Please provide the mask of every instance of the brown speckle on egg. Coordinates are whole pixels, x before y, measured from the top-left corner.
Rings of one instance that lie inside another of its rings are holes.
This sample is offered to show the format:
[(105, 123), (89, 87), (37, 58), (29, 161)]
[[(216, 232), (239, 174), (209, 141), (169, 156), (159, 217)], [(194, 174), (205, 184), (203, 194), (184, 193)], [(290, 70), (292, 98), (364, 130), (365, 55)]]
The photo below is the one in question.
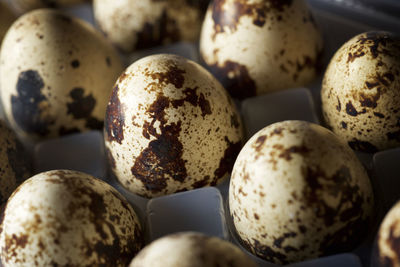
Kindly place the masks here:
[(35, 133), (44, 136), (48, 135), (49, 131), (48, 127), (53, 124), (55, 119), (52, 117), (45, 115), (46, 111), (45, 109), (48, 104), (48, 98), (41, 93), (45, 85), (42, 78), (36, 70), (27, 70), (19, 74), (16, 86), (17, 95), (11, 95), (11, 105), (13, 118), (19, 127), (25, 131), (31, 133)]

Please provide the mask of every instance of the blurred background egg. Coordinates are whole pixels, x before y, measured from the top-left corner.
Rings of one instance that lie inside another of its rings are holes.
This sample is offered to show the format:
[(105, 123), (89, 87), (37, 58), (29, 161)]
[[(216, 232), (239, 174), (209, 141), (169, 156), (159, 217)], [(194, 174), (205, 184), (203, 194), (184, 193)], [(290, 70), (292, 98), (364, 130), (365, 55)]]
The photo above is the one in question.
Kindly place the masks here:
[(304, 0), (287, 0), (283, 1), (261, 0), (250, 1), (240, 0), (215, 0), (209, 7), (202, 28), (200, 43), (200, 50), (201, 56), (208, 68), (230, 93), (233, 97), (241, 99), (273, 91), (306, 85), (315, 79), (321, 58), (322, 46), (322, 37), (313, 16)]
[(160, 267), (190, 267), (194, 266), (199, 267), (249, 267), (256, 267), (257, 265), (242, 251), (237, 247), (231, 243), (216, 237), (207, 236), (203, 234), (194, 232), (181, 232), (168, 235), (154, 241), (143, 249), (132, 261), (129, 267), (141, 267), (145, 266)]
[(15, 133), (9, 129), (5, 122), (0, 120), (0, 211), (8, 198), (17, 187), (31, 175), (32, 168), (30, 156), (19, 141)]
[(24, 182), (12, 195), (6, 205), (0, 237), (1, 258), (3, 266), (18, 266), (23, 265), (50, 266), (126, 266), (143, 245), (142, 230), (135, 212), (124, 197), (108, 184), (89, 175), (80, 172), (61, 170), (55, 170), (38, 174)]
[(12, 126), (21, 137), (33, 140), (55, 137), (66, 134), (96, 129), (102, 129), (106, 106), (114, 83), (123, 69), (119, 56), (109, 42), (90, 25), (78, 19), (65, 15), (59, 11), (48, 9), (39, 9), (28, 13), (21, 17), (13, 24), (3, 42), (0, 57), (1, 68), (0, 72), (1, 92), (2, 101), (7, 118)]
[(266, 260), (274, 263), (285, 264), (350, 250), (361, 241), (368, 228), (368, 223), (373, 211), (374, 198), (370, 182), (366, 172), (352, 150), (329, 130), (318, 125), (302, 121), (283, 121), (268, 126), (259, 131), (245, 144), (238, 157), (233, 168), (229, 191), (229, 209), (239, 240), (249, 251)]
[(380, 226), (380, 228), (377, 234), (375, 242), (372, 256), (371, 261), (371, 266), (373, 267), (396, 266), (400, 266), (400, 252), (399, 248), (400, 232), (400, 202), (397, 202), (386, 215)]
[(97, 24), (108, 38), (123, 52), (131, 52), (135, 50), (157, 46), (179, 41), (196, 42), (199, 37), (202, 22), (209, 0), (199, 0), (195, 1), (187, 0), (143, 0), (139, 1), (133, 0), (122, 0), (118, 1), (110, 0), (93, 0), (94, 14)]
[(324, 76), (321, 94), (323, 114), (328, 126), (354, 149), (366, 152), (372, 152), (400, 146), (400, 36), (387, 32), (374, 31), (360, 34), (345, 43), (335, 54), (329, 64)]
[(216, 185), (229, 175), (236, 157), (242, 146), (243, 133), (241, 119), (237, 110), (229, 95), (217, 80), (197, 63), (175, 55), (160, 54), (142, 58), (131, 65), (119, 78), (113, 90), (107, 109), (105, 123), (105, 144), (108, 152), (109, 166), (122, 185), (132, 192), (147, 197), (154, 197), (211, 185)]

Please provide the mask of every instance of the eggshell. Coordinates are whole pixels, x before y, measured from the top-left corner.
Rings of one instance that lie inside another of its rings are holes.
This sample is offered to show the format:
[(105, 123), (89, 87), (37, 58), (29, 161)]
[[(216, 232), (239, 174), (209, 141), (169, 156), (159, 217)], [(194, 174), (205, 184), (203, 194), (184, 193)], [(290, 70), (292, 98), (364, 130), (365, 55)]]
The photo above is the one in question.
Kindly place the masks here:
[(400, 230), (400, 202), (397, 202), (386, 215), (380, 226), (375, 242), (373, 250), (371, 267), (390, 266), (400, 266), (400, 252), (399, 248)]
[(211, 185), (215, 185), (227, 177), (230, 172), (236, 157), (241, 148), (243, 134), (240, 117), (230, 97), (217, 80), (197, 63), (175, 55), (160, 54), (143, 58), (132, 64), (118, 79), (107, 107), (105, 127), (105, 144), (108, 151), (109, 164), (121, 184), (132, 192), (147, 197), (159, 196)]
[(75, 171), (55, 170), (38, 174), (24, 182), (12, 195), (7, 203), (3, 220), (0, 238), (1, 258), (3, 266), (114, 266), (126, 266), (142, 246), (142, 236), (140, 224), (134, 211), (127, 201), (116, 190), (106, 183), (89, 175)]
[(13, 24), (3, 42), (0, 57), (0, 69), (1, 95), (5, 112), (11, 125), (22, 137), (34, 140), (55, 137), (71, 133), (95, 129), (102, 129), (106, 106), (114, 83), (123, 69), (120, 59), (112, 46), (90, 25), (80, 20), (63, 14), (59, 11), (47, 9), (41, 9), (29, 12), (21, 17)]
[(304, 0), (286, 0), (282, 1), (262, 0), (247, 1), (243, 0), (215, 0), (209, 7), (203, 25), (200, 42), (200, 50), (201, 56), (213, 75), (217, 77), (232, 96), (241, 99), (274, 91), (294, 87), (304, 86), (315, 79), (319, 65), (323, 43), (321, 35), (313, 16)]
[(400, 37), (388, 32), (376, 31), (359, 34), (344, 44), (334, 55), (325, 73), (321, 93), (323, 115), (328, 126), (354, 149), (368, 152), (372, 152), (400, 146)]
[(11, 1), (17, 11), (22, 12), (27, 12), (34, 9), (45, 8), (55, 8), (60, 7), (69, 6), (87, 1), (88, 0), (13, 0)]
[(256, 255), (274, 263), (285, 264), (345, 251), (352, 249), (364, 235), (368, 225), (368, 220), (372, 213), (374, 197), (368, 176), (352, 150), (329, 130), (318, 125), (302, 121), (284, 121), (267, 126), (258, 132), (246, 143), (235, 162), (230, 183), (229, 196), (230, 213), (239, 238), (243, 245)]
[(19, 185), (25, 180), (30, 177), (32, 168), (31, 163), (30, 156), (19, 141), (15, 133), (6, 126), (5, 122), (0, 120), (0, 209), (2, 210), (3, 205), (5, 204), (8, 198), (17, 187)]
[(185, 0), (143, 0), (139, 1), (133, 0), (122, 0), (118, 1), (110, 0), (93, 0), (94, 15), (97, 23), (108, 38), (119, 48), (125, 52), (131, 52), (137, 49), (148, 48), (154, 46), (162, 45), (173, 42), (182, 41), (194, 42), (198, 40), (202, 22), (209, 0), (199, 0), (195, 1)]
[(227, 241), (214, 237), (207, 236), (203, 234), (194, 232), (181, 232), (166, 236), (154, 241), (143, 249), (132, 261), (129, 267), (140, 267), (144, 266), (161, 267), (190, 267), (194, 266), (199, 267), (241, 267), (245, 266), (250, 267), (258, 266), (242, 251), (237, 247)]
[(0, 2), (0, 47), (1, 49), (1, 44), (4, 37), (9, 28), (13, 22), (16, 18), (16, 17), (12, 10), (5, 4), (7, 3)]

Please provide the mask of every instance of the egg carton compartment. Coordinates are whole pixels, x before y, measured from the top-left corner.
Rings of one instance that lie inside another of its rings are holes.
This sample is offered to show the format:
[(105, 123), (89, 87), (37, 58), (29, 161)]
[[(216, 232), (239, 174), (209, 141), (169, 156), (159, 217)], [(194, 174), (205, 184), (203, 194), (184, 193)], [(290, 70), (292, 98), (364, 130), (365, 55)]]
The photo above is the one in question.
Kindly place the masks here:
[[(32, 149), (35, 173), (53, 169), (70, 169), (82, 171), (91, 174), (108, 182), (126, 197), (137, 213), (146, 232), (147, 243), (161, 236), (178, 231), (194, 230), (229, 240), (243, 249), (260, 266), (277, 266), (251, 254), (237, 241), (227, 207), (227, 198), (229, 190), (229, 179), (216, 187), (204, 188), (157, 198), (149, 200), (131, 193), (126, 189), (108, 173), (102, 132), (92, 131), (38, 143)], [(397, 189), (400, 182), (396, 180), (400, 169), (398, 162), (400, 155), (400, 149), (394, 149), (373, 154), (357, 153), (361, 161), (368, 171), (373, 184), (378, 202), (377, 214), (369, 232), (362, 243), (353, 251), (289, 265), (294, 267), (347, 266), (352, 267), (369, 266), (372, 245), (380, 222), (386, 212), (400, 197)], [(238, 104), (244, 121), (248, 138), (260, 129), (272, 123), (284, 120), (299, 119), (317, 123), (321, 123), (319, 94), (322, 74), (309, 88), (295, 88), (248, 99)], [(373, 29), (388, 30), (395, 32), (400, 32), (400, 20), (363, 6), (355, 7), (341, 3), (345, 1), (309, 0), (315, 16), (324, 34), (325, 46), (323, 63), (325, 67), (334, 53), (343, 43), (358, 33)], [(126, 66), (144, 56), (160, 53), (169, 53), (178, 54), (199, 62), (198, 48), (196, 44), (181, 43), (137, 52), (124, 58)], [(90, 23), (95, 23), (89, 3), (65, 9), (66, 12), (84, 19)]]

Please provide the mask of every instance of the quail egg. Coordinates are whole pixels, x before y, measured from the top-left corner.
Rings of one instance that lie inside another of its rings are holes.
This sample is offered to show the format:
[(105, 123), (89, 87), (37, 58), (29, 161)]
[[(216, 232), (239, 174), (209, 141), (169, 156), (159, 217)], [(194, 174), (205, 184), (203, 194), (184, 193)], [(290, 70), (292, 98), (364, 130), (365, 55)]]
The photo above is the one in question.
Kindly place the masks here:
[(382, 222), (376, 238), (373, 250), (372, 259), (372, 267), (395, 266), (400, 266), (400, 252), (398, 244), (400, 236), (400, 202), (397, 202), (386, 215)]
[(304, 0), (288, 0), (282, 1), (260, 0), (249, 1), (243, 0), (215, 0), (208, 8), (203, 25), (200, 42), (200, 50), (201, 56), (207, 66), (233, 97), (241, 99), (282, 89), (303, 86), (313, 81), (316, 77), (321, 58), (323, 44), (322, 37), (313, 16)]
[(245, 145), (236, 160), (230, 181), (229, 198), (230, 213), (239, 239), (246, 248), (256, 255), (268, 261), (280, 264), (296, 262), (353, 249), (367, 229), (369, 220), (373, 210), (374, 198), (370, 182), (366, 172), (351, 149), (329, 130), (318, 125), (302, 121), (284, 121), (267, 126), (255, 134)]
[(16, 134), (6, 126), (5, 122), (0, 120), (0, 209), (2, 209), (8, 198), (17, 187), (19, 185), (31, 175), (31, 165), (30, 156), (17, 138)]
[(65, 15), (59, 11), (48, 9), (39, 9), (28, 13), (21, 17), (14, 23), (3, 41), (0, 57), (0, 68), (1, 96), (6, 115), (11, 125), (21, 137), (33, 140), (55, 137), (71, 133), (95, 129), (102, 129), (106, 106), (114, 83), (123, 69), (119, 56), (111, 45), (90, 25), (78, 19)]
[(372, 152), (400, 146), (400, 37), (388, 32), (373, 31), (360, 34), (354, 37), (343, 45), (332, 58), (324, 76), (321, 93), (323, 114), (327, 125), (341, 138), (346, 141), (354, 149), (366, 152)]
[(15, 190), (6, 205), (0, 238), (1, 259), (3, 266), (121, 266), (126, 267), (142, 246), (142, 231), (136, 214), (125, 198), (108, 184), (89, 175), (75, 171), (59, 170), (54, 170), (35, 175), (27, 180)]
[(190, 267), (194, 266), (199, 267), (211, 267), (215, 266), (222, 267), (243, 267), (241, 266), (253, 267), (257, 266), (245, 253), (231, 243), (227, 241), (214, 237), (207, 236), (203, 234), (194, 232), (182, 232), (171, 234), (154, 241), (143, 249), (132, 261), (129, 267), (140, 267), (144, 266), (161, 267)]
[(209, 0), (199, 0), (195, 1), (183, 0), (141, 0), (143, 1), (129, 0), (116, 1), (112, 0), (94, 0), (93, 4), (94, 10), (94, 15), (97, 23), (107, 37), (121, 50), (125, 52), (131, 52), (137, 49), (141, 49), (178, 41), (183, 41), (194, 42), (198, 40), (200, 33), (201, 25)]
[(216, 185), (228, 176), (238, 153), (242, 146), (243, 133), (241, 119), (233, 102), (221, 84), (209, 73), (197, 63), (175, 55), (161, 54), (142, 58), (131, 65), (119, 78), (114, 88), (107, 107), (105, 123), (105, 143), (111, 169), (123, 186), (132, 192), (147, 197), (154, 197), (211, 185)]

